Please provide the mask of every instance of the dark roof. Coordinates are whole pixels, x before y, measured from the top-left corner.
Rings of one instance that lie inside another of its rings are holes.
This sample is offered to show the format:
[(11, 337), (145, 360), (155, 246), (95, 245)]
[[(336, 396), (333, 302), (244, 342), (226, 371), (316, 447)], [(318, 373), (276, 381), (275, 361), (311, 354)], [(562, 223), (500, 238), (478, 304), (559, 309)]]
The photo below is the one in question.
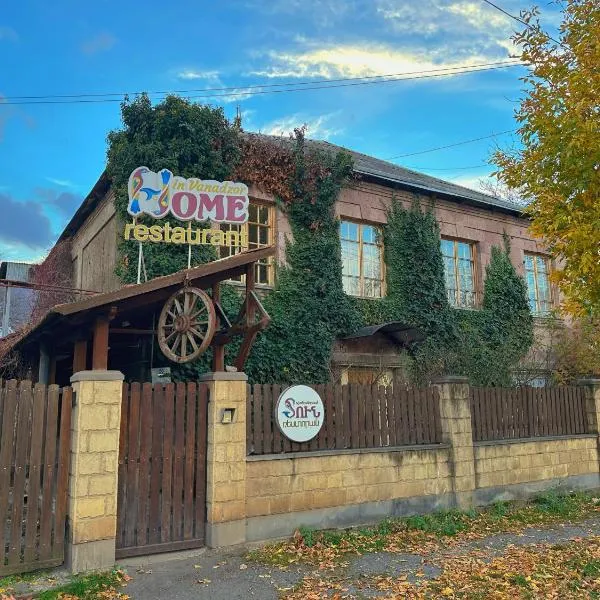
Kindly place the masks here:
[(361, 328), (355, 332), (343, 338), (345, 340), (349, 340), (372, 336), (378, 333), (382, 334), (401, 346), (408, 346), (416, 342), (424, 341), (425, 335), (417, 328), (398, 321), (392, 321), (386, 323), (367, 326)]
[[(355, 172), (366, 178), (371, 178), (381, 183), (411, 190), (432, 193), (451, 200), (468, 203), (477, 206), (496, 209), (522, 216), (522, 207), (502, 199), (480, 192), (385, 161), (326, 141), (316, 140), (307, 140), (310, 145), (327, 152), (346, 151), (353, 157)], [(105, 195), (110, 188), (110, 180), (105, 170), (90, 192), (65, 228), (57, 241), (62, 240), (73, 235)], [(251, 132), (244, 135), (265, 138), (280, 144), (290, 144), (290, 138), (282, 136), (275, 136)]]
[[(352, 156), (354, 163), (354, 171), (366, 178), (370, 178), (381, 183), (418, 192), (421, 191), (435, 194), (448, 199), (486, 208), (492, 208), (523, 216), (523, 207), (497, 197), (487, 194), (409, 169), (326, 141), (308, 139), (307, 143), (318, 149), (329, 152), (345, 151)], [(278, 143), (287, 144), (291, 142), (289, 137), (250, 133), (249, 135), (254, 135), (272, 140)]]

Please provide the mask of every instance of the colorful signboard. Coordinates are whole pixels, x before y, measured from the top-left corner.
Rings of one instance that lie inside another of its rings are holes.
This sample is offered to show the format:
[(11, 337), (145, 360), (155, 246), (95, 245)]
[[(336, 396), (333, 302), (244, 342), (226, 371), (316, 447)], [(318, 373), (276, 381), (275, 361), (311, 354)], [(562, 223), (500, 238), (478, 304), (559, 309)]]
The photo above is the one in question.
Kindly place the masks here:
[(180, 221), (188, 223), (186, 227), (169, 226), (168, 222), (164, 225), (126, 224), (124, 234), (126, 240), (133, 239), (140, 242), (162, 242), (193, 245), (204, 244), (248, 247), (248, 241), (244, 239), (244, 232), (235, 230), (225, 232), (219, 229), (192, 228), (191, 222), (239, 225), (247, 222), (249, 201), (247, 185), (241, 183), (228, 181), (222, 182), (175, 176), (167, 168), (155, 173), (143, 165), (135, 169), (129, 177), (128, 188), (129, 201), (127, 211), (133, 217), (148, 216), (158, 220), (170, 215)]
[(297, 442), (306, 442), (316, 437), (324, 423), (324, 405), (318, 393), (313, 389), (304, 385), (296, 385), (288, 388), (280, 395), (275, 408), (275, 420), (282, 434), (292, 441)]

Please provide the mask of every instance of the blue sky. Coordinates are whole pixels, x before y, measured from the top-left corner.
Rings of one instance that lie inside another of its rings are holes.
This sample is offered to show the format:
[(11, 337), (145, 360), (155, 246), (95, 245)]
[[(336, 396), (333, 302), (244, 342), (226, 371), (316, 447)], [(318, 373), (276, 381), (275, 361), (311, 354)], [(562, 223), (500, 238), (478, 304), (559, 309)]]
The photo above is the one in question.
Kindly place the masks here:
[[(516, 128), (512, 112), (521, 94), (522, 67), (440, 78), (289, 93), (244, 95), (243, 86), (412, 72), (499, 61), (517, 53), (509, 38), (518, 24), (480, 0), (224, 0), (218, 3), (187, 0), (132, 2), (103, 0), (87, 3), (71, 0), (7, 2), (0, 15), (0, 224), (0, 260), (35, 260), (43, 257), (104, 168), (107, 132), (120, 126), (119, 102), (52, 104), (11, 104), (16, 96), (117, 93), (235, 87), (239, 95), (225, 95), (210, 101), (220, 102), (231, 117), (239, 104), (245, 129), (284, 135), (296, 126), (307, 124), (309, 137), (324, 139), (385, 159)], [(495, 143), (511, 145), (515, 136), (505, 135), (449, 149), (398, 159), (396, 163), (472, 187), (493, 170), (486, 162)], [(555, 5), (543, 6), (542, 21), (554, 29), (560, 18)], [(516, 15), (525, 6), (514, 0), (497, 0), (506, 9)]]

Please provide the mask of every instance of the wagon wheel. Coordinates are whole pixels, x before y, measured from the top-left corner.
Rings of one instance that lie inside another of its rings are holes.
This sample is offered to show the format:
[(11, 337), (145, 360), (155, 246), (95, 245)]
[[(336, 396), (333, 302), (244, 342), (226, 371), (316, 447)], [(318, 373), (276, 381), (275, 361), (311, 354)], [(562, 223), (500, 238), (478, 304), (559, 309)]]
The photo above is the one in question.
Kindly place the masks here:
[(211, 298), (203, 291), (196, 288), (185, 288), (173, 294), (165, 303), (161, 312), (158, 324), (158, 343), (165, 356), (174, 362), (185, 363), (195, 360), (204, 352), (210, 344), (216, 328), (216, 314)]

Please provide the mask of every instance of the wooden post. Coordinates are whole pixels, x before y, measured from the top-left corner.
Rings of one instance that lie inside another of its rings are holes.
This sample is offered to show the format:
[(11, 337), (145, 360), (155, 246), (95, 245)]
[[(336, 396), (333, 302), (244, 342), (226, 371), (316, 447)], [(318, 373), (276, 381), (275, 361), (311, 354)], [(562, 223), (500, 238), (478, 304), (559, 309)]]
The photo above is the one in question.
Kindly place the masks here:
[(252, 263), (246, 266), (246, 320), (248, 327), (253, 326), (256, 312), (254, 303), (252, 302), (251, 293), (255, 288), (255, 263)]
[(73, 366), (73, 374), (82, 371), (86, 370), (87, 366), (87, 340), (79, 340), (74, 343)]
[[(212, 368), (213, 372), (221, 372), (225, 370), (225, 348), (223, 344), (218, 344), (213, 346), (213, 361)], [(220, 303), (220, 282), (216, 282), (213, 286), (212, 291), (212, 298), (215, 305)], [(217, 329), (221, 326), (220, 320), (217, 315)]]
[(107, 316), (97, 317), (94, 327), (93, 336), (92, 370), (108, 370), (108, 348), (109, 326), (109, 319)]

